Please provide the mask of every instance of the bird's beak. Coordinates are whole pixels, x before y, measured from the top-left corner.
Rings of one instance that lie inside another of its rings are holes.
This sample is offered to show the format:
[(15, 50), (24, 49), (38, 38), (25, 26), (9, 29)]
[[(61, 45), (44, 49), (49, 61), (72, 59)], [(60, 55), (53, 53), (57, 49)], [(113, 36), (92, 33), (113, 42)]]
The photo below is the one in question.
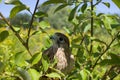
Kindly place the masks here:
[(54, 38), (53, 34), (51, 37), (50, 35), (50, 39), (53, 40)]

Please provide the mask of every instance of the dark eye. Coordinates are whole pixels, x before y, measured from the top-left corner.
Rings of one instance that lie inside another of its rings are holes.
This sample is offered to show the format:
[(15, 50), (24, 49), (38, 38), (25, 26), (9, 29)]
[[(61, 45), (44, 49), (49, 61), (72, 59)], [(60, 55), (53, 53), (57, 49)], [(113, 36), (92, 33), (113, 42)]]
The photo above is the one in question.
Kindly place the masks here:
[(60, 37), (59, 40), (61, 41), (65, 40), (64, 39)]

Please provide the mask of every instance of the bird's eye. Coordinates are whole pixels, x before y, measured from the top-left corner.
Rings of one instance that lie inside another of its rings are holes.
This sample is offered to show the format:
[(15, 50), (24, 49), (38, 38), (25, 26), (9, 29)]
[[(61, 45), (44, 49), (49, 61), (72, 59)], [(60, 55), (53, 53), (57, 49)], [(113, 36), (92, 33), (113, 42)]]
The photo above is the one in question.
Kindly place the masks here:
[(60, 37), (59, 40), (61, 41), (65, 40), (64, 39)]

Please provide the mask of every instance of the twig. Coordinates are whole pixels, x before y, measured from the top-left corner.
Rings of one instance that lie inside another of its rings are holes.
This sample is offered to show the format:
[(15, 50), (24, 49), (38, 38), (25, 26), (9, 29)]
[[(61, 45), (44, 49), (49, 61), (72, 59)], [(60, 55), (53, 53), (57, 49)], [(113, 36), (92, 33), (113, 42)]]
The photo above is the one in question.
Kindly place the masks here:
[[(91, 0), (90, 5), (91, 3), (91, 37), (93, 37), (93, 30), (94, 32), (93, 27), (93, 11), (94, 5), (93, 4), (93, 0)], [(93, 44), (92, 46), (93, 40), (91, 40), (90, 51), (90, 55), (92, 52)]]
[(27, 37), (28, 35), (26, 42), (27, 49), (29, 50), (29, 45), (28, 45), (30, 37), (30, 33), (32, 28), (32, 26), (34, 19), (35, 12), (36, 12), (39, 1), (40, 0), (37, 0), (34, 11), (32, 15), (32, 16), (29, 26), (28, 34)]
[(109, 44), (107, 47), (101, 54), (96, 61), (92, 68), (93, 69), (94, 69), (100, 59), (109, 49), (112, 44), (116, 39), (120, 32), (120, 31), (119, 31)]
[(3, 20), (10, 28), (16, 36), (18, 39), (27, 50), (31, 57), (32, 55), (30, 51), (29, 51), (27, 47), (25, 42), (18, 33), (19, 32), (15, 31), (15, 29), (13, 27), (6, 19), (2, 14), (1, 12), (0, 15)]
[(106, 71), (102, 78), (100, 79), (102, 80), (106, 80), (106, 78), (109, 74), (115, 67), (116, 66), (110, 66), (112, 67), (108, 70), (106, 70)]

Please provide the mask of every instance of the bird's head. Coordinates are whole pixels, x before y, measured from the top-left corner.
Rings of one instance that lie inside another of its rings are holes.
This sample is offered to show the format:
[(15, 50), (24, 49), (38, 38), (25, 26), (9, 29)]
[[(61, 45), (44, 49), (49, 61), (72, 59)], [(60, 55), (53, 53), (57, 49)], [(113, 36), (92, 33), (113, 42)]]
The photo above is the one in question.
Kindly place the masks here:
[(53, 43), (53, 45), (60, 47), (69, 48), (70, 45), (69, 40), (67, 36), (61, 33), (58, 32), (56, 33), (49, 38), (52, 39)]

